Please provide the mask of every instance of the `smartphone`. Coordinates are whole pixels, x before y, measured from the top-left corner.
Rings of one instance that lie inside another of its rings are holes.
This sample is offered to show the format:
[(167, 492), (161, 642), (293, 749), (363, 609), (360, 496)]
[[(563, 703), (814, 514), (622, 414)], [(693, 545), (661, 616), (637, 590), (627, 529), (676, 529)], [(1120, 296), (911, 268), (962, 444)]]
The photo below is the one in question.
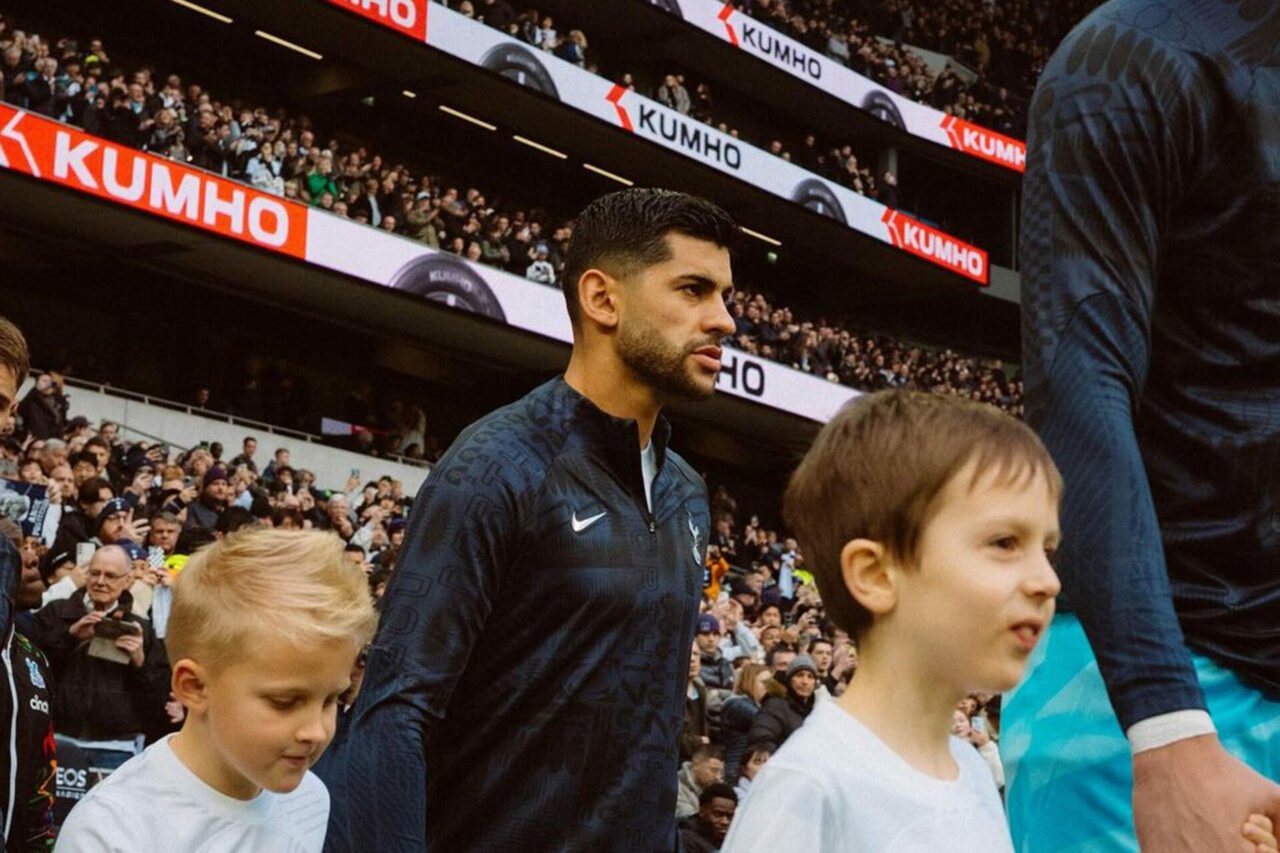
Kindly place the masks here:
[(77, 565), (84, 565), (89, 562), (96, 550), (97, 546), (90, 542), (82, 542), (77, 544), (76, 549), (76, 561)]
[(158, 569), (163, 568), (166, 558), (163, 548), (158, 546), (150, 546), (148, 549), (148, 560), (150, 567)]
[(971, 728), (975, 731), (982, 732), (986, 732), (987, 727), (985, 718), (981, 716), (978, 716), (971, 719)]
[(351, 468), (350, 476), (358, 479), (360, 476), (360, 469), (356, 468)]
[(104, 618), (94, 626), (94, 636), (114, 641), (116, 639), (122, 636), (141, 633), (141, 626), (134, 622), (121, 619)]

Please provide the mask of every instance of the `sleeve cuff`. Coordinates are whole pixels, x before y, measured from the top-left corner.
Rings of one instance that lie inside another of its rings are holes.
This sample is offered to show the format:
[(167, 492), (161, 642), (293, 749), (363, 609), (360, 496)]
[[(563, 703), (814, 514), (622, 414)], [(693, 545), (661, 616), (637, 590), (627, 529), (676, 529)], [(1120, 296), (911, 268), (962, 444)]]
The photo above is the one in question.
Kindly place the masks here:
[(1216, 727), (1206, 710), (1184, 710), (1154, 716), (1134, 724), (1126, 732), (1133, 754), (1166, 746), (1177, 741), (1199, 736), (1216, 733)]

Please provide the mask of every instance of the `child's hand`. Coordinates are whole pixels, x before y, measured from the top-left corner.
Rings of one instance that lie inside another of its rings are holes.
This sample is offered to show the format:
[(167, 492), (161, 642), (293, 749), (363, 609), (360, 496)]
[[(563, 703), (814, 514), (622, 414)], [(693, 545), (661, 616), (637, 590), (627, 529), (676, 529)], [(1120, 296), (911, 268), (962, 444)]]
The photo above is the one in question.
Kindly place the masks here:
[(1246, 841), (1254, 845), (1255, 853), (1275, 853), (1278, 849), (1277, 839), (1274, 833), (1273, 823), (1268, 817), (1258, 814), (1253, 814), (1248, 819), (1242, 829)]

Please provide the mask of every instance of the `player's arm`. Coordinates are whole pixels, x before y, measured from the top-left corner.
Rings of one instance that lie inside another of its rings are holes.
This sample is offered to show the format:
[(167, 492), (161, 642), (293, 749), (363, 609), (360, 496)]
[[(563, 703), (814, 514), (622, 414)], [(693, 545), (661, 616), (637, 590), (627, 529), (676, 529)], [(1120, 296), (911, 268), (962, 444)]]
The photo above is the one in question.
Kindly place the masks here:
[(419, 495), (387, 594), (378, 632), (370, 650), (363, 684), (354, 709), (346, 749), (345, 785), (351, 838), (357, 849), (376, 849), (385, 852), (427, 850), (427, 786), (431, 768), (427, 766), (426, 749), (433, 725), (444, 717), (454, 688), (489, 615), (519, 527), (515, 493), (498, 475), (473, 437), (471, 445), (449, 454), (434, 468)]
[[(1143, 33), (1127, 33), (1127, 47), (1099, 45), (1077, 30), (1046, 69), (1031, 108), (1032, 121), (1022, 217), (1023, 339), (1028, 416), (1060, 467), (1067, 482), (1061, 512), (1065, 538), (1057, 560), (1065, 598), (1079, 616), (1094, 650), (1122, 727), (1171, 712), (1204, 710), (1204, 701), (1174, 608), (1159, 527), (1134, 427), (1150, 362), (1152, 314), (1162, 245), (1195, 167), (1193, 148), (1204, 143), (1203, 106), (1186, 80), (1198, 73), (1180, 53), (1166, 51)], [(1145, 43), (1145, 62), (1135, 58), (1134, 40)]]
[(1116, 713), (1134, 748), (1134, 817), (1142, 849), (1173, 851), (1227, 850), (1240, 843), (1240, 825), (1250, 812), (1280, 814), (1279, 789), (1229, 755), (1217, 741), (1172, 602), (1160, 531), (1134, 428), (1151, 358), (1151, 325), (1162, 247), (1182, 206), (1194, 199), (1201, 160), (1215, 150), (1215, 132), (1232, 122), (1215, 107), (1232, 81), (1229, 70), (1162, 46), (1146, 32), (1102, 24), (1089, 39), (1087, 29), (1072, 35), (1047, 68), (1034, 98), (1023, 214), (1023, 340), (1029, 416), (1064, 473), (1066, 488), (1061, 512), (1065, 538), (1058, 557), (1064, 592), (1088, 634)]

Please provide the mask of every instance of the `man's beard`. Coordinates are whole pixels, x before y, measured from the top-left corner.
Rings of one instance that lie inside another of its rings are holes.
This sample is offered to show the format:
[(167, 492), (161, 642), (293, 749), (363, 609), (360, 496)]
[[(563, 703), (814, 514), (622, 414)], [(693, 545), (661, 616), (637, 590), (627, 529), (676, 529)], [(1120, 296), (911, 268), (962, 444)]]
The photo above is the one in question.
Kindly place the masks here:
[(683, 348), (676, 347), (666, 341), (655, 326), (647, 324), (640, 328), (624, 326), (618, 337), (618, 350), (621, 360), (665, 401), (694, 401), (707, 399), (714, 394), (714, 384), (704, 388), (690, 373), (687, 360), (693, 352), (704, 347), (717, 345), (717, 341), (698, 342)]

